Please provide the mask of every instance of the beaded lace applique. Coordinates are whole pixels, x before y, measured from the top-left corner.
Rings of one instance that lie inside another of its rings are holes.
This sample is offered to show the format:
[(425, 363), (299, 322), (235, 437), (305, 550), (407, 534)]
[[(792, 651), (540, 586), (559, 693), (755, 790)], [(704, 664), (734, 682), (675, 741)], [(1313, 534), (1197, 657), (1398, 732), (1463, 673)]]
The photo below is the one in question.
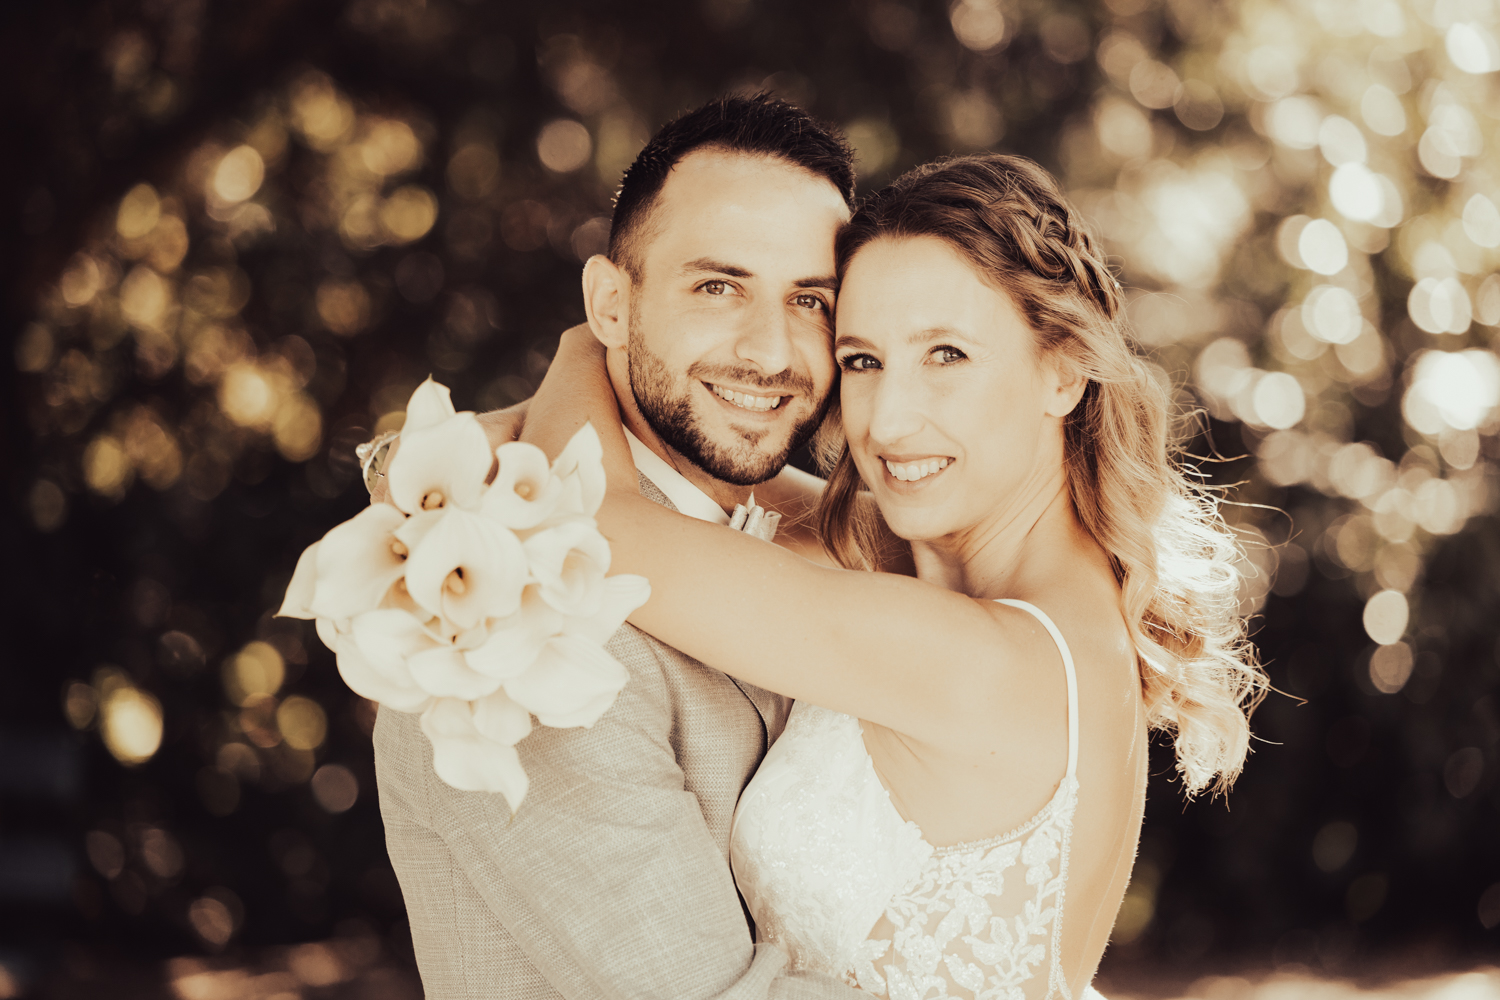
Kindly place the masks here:
[(760, 938), (786, 948), (792, 968), (836, 975), (872, 994), (898, 1000), (938, 1000), (955, 996), (980, 1000), (1032, 1000), (1069, 995), (1058, 955), (1069, 846), (1077, 797), (1076, 683), (1070, 652), (1050, 620), (1031, 605), (1006, 601), (1035, 615), (1058, 642), (1069, 678), (1069, 759), (1067, 772), (1049, 803), (1021, 827), (994, 838), (936, 849), (926, 841), (915, 823), (902, 820), (875, 772), (856, 718), (804, 703), (796, 703), (783, 733), (740, 798), (731, 839), (731, 858), (737, 882), (756, 920)]

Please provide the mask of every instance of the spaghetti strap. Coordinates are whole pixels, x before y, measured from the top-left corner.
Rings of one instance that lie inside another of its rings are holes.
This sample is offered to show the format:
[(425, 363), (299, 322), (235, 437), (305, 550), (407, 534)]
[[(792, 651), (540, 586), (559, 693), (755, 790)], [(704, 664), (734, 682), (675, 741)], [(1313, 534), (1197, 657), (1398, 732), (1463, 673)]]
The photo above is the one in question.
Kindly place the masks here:
[(1068, 697), (1068, 759), (1066, 776), (1072, 778), (1075, 774), (1078, 751), (1078, 702), (1075, 666), (1069, 647), (1055, 623), (1039, 608), (1027, 602), (1014, 599), (997, 599), (996, 602), (1024, 610), (1037, 619), (1051, 635), (1061, 654), (1065, 668)]

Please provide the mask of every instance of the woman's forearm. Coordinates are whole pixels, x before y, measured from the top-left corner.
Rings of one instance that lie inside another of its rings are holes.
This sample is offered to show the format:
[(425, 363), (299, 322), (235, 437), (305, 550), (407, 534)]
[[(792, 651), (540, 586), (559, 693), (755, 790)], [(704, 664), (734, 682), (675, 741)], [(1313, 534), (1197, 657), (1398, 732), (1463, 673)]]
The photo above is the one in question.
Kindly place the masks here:
[(600, 438), (607, 483), (613, 488), (636, 490), (634, 466), (619, 414), (619, 405), (607, 372), (605, 349), (586, 326), (580, 325), (565, 332), (560, 339), (557, 352), (537, 393), (531, 401), (521, 439), (539, 447), (554, 459), (577, 431), (587, 423), (592, 424)]

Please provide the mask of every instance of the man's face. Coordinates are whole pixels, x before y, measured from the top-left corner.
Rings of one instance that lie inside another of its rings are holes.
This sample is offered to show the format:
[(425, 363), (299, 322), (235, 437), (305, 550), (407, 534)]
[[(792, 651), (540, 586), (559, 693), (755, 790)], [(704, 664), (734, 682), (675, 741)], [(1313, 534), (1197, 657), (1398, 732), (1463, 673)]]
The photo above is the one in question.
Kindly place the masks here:
[(764, 482), (781, 470), (791, 452), (809, 438), (823, 417), (835, 370), (831, 350), (834, 285), (833, 239), (849, 212), (837, 189), (824, 178), (779, 159), (704, 149), (685, 156), (672, 170), (644, 227), (630, 299), (628, 359), (632, 392), (646, 420), (668, 446), (719, 480), (743, 486)]

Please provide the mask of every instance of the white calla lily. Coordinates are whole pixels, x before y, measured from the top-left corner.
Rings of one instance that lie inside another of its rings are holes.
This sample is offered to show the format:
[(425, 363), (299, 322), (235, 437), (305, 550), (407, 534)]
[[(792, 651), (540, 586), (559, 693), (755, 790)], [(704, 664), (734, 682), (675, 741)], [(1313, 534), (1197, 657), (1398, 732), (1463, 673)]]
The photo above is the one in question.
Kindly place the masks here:
[(417, 685), (407, 665), (407, 655), (434, 644), (419, 622), (404, 612), (391, 609), (382, 609), (363, 613), (350, 621), (348, 632), (334, 632), (334, 646), (341, 676), (357, 694), (398, 711), (419, 713), (430, 704), (432, 695)]
[(631, 613), (645, 604), (650, 596), (650, 585), (646, 577), (630, 574), (621, 574), (605, 578), (602, 585), (602, 599), (598, 608), (592, 615), (567, 617), (562, 633), (603, 646), (623, 624)]
[(572, 438), (553, 464), (552, 471), (562, 482), (561, 510), (593, 517), (602, 503), (606, 487), (602, 458), (602, 446), (597, 433), (590, 423), (586, 423)]
[(523, 544), (532, 576), (541, 586), (541, 595), (552, 607), (570, 616), (590, 616), (597, 612), (603, 600), (603, 583), (610, 564), (610, 549), (592, 518), (576, 515), (559, 520), (530, 536)]
[(336, 620), (325, 618), (316, 618), (315, 623), (316, 632), (319, 638), (329, 650), (337, 653), (340, 636), (345, 635), (350, 631), (350, 619)]
[(276, 617), (287, 617), (303, 619), (313, 619), (317, 616), (311, 611), (311, 605), (315, 591), (317, 579), (316, 556), (319, 544), (315, 542), (302, 552), (286, 591), (282, 605), (276, 613)]
[(514, 745), (529, 735), (533, 728), (531, 715), (526, 708), (513, 700), (502, 689), (486, 697), (472, 702), (473, 721), (478, 731), (488, 739), (508, 745)]
[(429, 377), (413, 392), (406, 407), (406, 418), (401, 432), (423, 430), (434, 426), (455, 415), (455, 409), (451, 401), (451, 392), (447, 387)]
[(563, 494), (563, 482), (552, 474), (545, 453), (535, 446), (521, 442), (510, 442), (497, 448), (498, 471), (495, 479), (481, 501), (481, 512), (514, 530), (524, 530), (538, 525), (556, 511)]
[(485, 432), (473, 413), (465, 411), (449, 417), (438, 424), (414, 430), (402, 430), (399, 447), (386, 470), (391, 502), (410, 515), (423, 510), (436, 510), (454, 506), (471, 510), (477, 508), (494, 460)]
[(441, 779), (454, 788), (466, 791), (498, 792), (505, 797), (513, 813), (518, 809), (528, 790), (528, 779), (513, 745), (486, 738), (475, 724), (473, 709), (467, 702), (454, 699), (440, 699), (422, 714), (421, 726), (434, 748), (434, 770)]
[(506, 694), (534, 714), (543, 725), (554, 727), (591, 726), (612, 704), (629, 677), (627, 669), (598, 645), (577, 637), (564, 635), (554, 638), (547, 643), (535, 664), (523, 674), (504, 683)]
[(512, 615), (490, 621), (487, 636), (483, 643), (465, 654), (469, 665), (480, 672), (503, 681), (519, 675), (533, 664), (548, 640), (562, 631), (565, 625), (564, 616), (544, 601), (537, 586), (531, 585), (525, 588), (520, 609)]
[(465, 658), (464, 651), (448, 644), (436, 643), (431, 647), (407, 656), (407, 665), (413, 679), (422, 690), (435, 696), (471, 700), (485, 697), (499, 689), (501, 682), (471, 668)]
[[(499, 682), (469, 668), (465, 660), (463, 646), (436, 638), (417, 618), (399, 610), (382, 609), (354, 618), (350, 637), (369, 667), (386, 681), (416, 696), (475, 698), (491, 694), (499, 687)], [(477, 642), (483, 635), (476, 635), (470, 641)]]
[(436, 522), (426, 529), (407, 559), (405, 578), (408, 591), (417, 604), (455, 626), (460, 631), (474, 628), (487, 618), (507, 616), (517, 611), (527, 579), (526, 554), (517, 536), (494, 520), (457, 508), (445, 508)]
[(407, 549), (395, 536), (407, 519), (400, 511), (385, 504), (375, 504), (364, 509), (354, 517), (330, 530), (317, 545), (315, 589), (308, 608), (319, 617), (343, 619), (374, 609), (404, 571)]

